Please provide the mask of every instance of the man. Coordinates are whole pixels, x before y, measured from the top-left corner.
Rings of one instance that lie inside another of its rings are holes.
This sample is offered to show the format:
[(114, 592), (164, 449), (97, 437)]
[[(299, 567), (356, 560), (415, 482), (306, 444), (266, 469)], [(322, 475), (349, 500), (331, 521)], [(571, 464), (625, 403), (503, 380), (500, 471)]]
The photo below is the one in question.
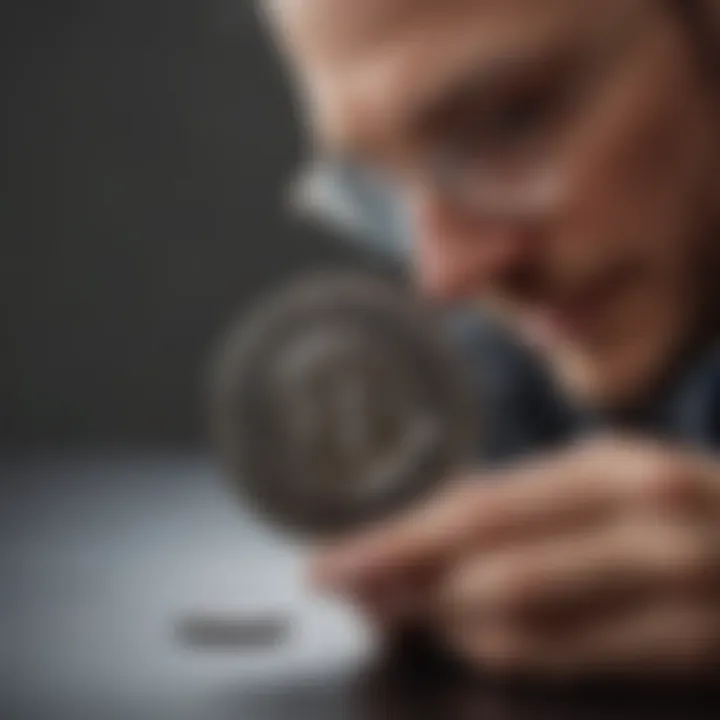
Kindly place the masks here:
[[(352, 598), (388, 628), (419, 622), (478, 667), (534, 673), (675, 673), (712, 669), (720, 660), (720, 358), (718, 351), (720, 236), (720, 90), (718, 0), (264, 0), (263, 8), (297, 81), (322, 168), (340, 168), (358, 194), (378, 187), (392, 208), (389, 216), (374, 212), (387, 230), (408, 229), (419, 285), (444, 303), (473, 303), (501, 322), (550, 369), (563, 401), (555, 408), (519, 362), (502, 364), (511, 394), (494, 399), (496, 425), (536, 426), (495, 452), (503, 467), (489, 464), (405, 516), (324, 552), (313, 569), (320, 586)], [(505, 357), (488, 335), (475, 348), (479, 358)], [(571, 441), (590, 428), (595, 439)]]

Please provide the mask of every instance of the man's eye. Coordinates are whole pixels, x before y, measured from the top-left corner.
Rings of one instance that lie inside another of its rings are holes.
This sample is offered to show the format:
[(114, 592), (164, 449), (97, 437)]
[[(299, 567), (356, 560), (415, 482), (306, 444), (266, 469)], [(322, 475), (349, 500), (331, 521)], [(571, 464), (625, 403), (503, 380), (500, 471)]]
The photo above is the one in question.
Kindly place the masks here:
[(516, 99), (500, 109), (491, 121), (489, 129), (494, 132), (494, 136), (500, 139), (505, 138), (516, 138), (521, 139), (540, 129), (546, 117), (547, 104), (540, 98), (533, 96), (524, 96)]
[(529, 91), (507, 99), (485, 114), (476, 127), (478, 145), (490, 153), (521, 151), (542, 142), (547, 138), (546, 133), (550, 130), (556, 109), (550, 95), (539, 91)]

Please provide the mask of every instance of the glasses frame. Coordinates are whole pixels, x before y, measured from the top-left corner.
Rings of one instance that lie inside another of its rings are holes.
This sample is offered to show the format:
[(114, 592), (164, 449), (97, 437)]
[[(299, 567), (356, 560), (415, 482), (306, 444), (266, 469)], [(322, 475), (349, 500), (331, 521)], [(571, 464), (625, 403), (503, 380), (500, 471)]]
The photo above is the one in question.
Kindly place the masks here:
[[(487, 164), (474, 160), (475, 167), (462, 170), (474, 181), (462, 188), (448, 181), (446, 165), (436, 152), (430, 152), (407, 173), (424, 191), (436, 194), (462, 212), (509, 219), (521, 219), (552, 211), (560, 201), (570, 180), (570, 162), (573, 146), (591, 112), (604, 98), (604, 92), (616, 77), (616, 71), (624, 68), (628, 54), (635, 50), (652, 24), (646, 10), (640, 17), (629, 19), (625, 16), (615, 30), (601, 37), (586, 63), (582, 64), (569, 82), (571, 98), (545, 154), (526, 167), (521, 181), (506, 182), (495, 177)], [(397, 258), (405, 258), (411, 249), (411, 226), (402, 187), (370, 169), (344, 158), (321, 156), (306, 163), (295, 176), (288, 189), (287, 198), (289, 207), (294, 216), (319, 223), (344, 238)]]

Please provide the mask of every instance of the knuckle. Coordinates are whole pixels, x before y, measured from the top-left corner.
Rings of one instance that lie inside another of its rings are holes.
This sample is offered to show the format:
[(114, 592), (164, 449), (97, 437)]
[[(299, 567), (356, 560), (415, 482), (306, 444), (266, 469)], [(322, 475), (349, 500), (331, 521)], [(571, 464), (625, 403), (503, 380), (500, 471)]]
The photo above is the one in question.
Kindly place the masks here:
[(530, 567), (525, 563), (516, 560), (497, 564), (487, 576), (486, 595), (486, 601), (489, 608), (498, 614), (512, 614), (532, 602), (532, 598), (536, 596), (539, 588), (542, 584), (542, 578), (537, 570)]
[(498, 577), (498, 572), (488, 572), (488, 568), (473, 566), (457, 568), (440, 588), (441, 606), (458, 617), (477, 617), (497, 613), (497, 608), (502, 605), (501, 592), (502, 581)]
[(698, 479), (683, 462), (670, 455), (655, 451), (651, 451), (645, 454), (638, 466), (637, 471), (638, 490), (642, 501), (671, 510), (688, 507), (702, 501), (702, 486)]
[(534, 589), (540, 582), (532, 578), (529, 570), (524, 564), (509, 558), (498, 558), (481, 564), (477, 563), (456, 569), (447, 579), (440, 590), (444, 607), (450, 608), (456, 613), (494, 617), (504, 617), (513, 615), (528, 603)]
[(436, 496), (429, 499), (425, 505), (426, 514), (445, 521), (450, 526), (454, 525), (458, 519), (477, 516), (483, 508), (486, 494), (486, 488), (484, 484), (476, 481), (472, 483), (471, 478), (462, 478), (461, 480), (451, 484)]
[(665, 543), (665, 551), (664, 555), (665, 569), (670, 578), (680, 583), (709, 584), (718, 571), (718, 559), (715, 545), (705, 533), (695, 528), (686, 528), (674, 533), (670, 533)]

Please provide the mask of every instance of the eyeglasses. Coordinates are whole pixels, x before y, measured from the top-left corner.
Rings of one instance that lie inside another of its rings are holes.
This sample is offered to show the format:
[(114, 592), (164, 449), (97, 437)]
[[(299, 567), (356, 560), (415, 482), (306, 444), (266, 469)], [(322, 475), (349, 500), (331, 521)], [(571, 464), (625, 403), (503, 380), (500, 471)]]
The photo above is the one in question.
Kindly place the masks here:
[[(409, 170), (402, 174), (436, 194), (461, 212), (516, 220), (552, 210), (558, 204), (569, 181), (569, 161), (581, 128), (603, 96), (604, 90), (637, 43), (640, 32), (648, 26), (646, 12), (640, 22), (624, 22), (613, 31), (592, 42), (576, 57), (532, 66), (527, 80), (508, 92), (499, 87), (490, 97), (466, 92), (457, 107), (452, 107), (428, 139)], [(407, 184), (355, 159), (328, 158), (313, 163), (301, 173), (292, 188), (292, 208), (303, 217), (318, 220), (348, 236), (379, 250), (403, 259), (412, 245)]]

